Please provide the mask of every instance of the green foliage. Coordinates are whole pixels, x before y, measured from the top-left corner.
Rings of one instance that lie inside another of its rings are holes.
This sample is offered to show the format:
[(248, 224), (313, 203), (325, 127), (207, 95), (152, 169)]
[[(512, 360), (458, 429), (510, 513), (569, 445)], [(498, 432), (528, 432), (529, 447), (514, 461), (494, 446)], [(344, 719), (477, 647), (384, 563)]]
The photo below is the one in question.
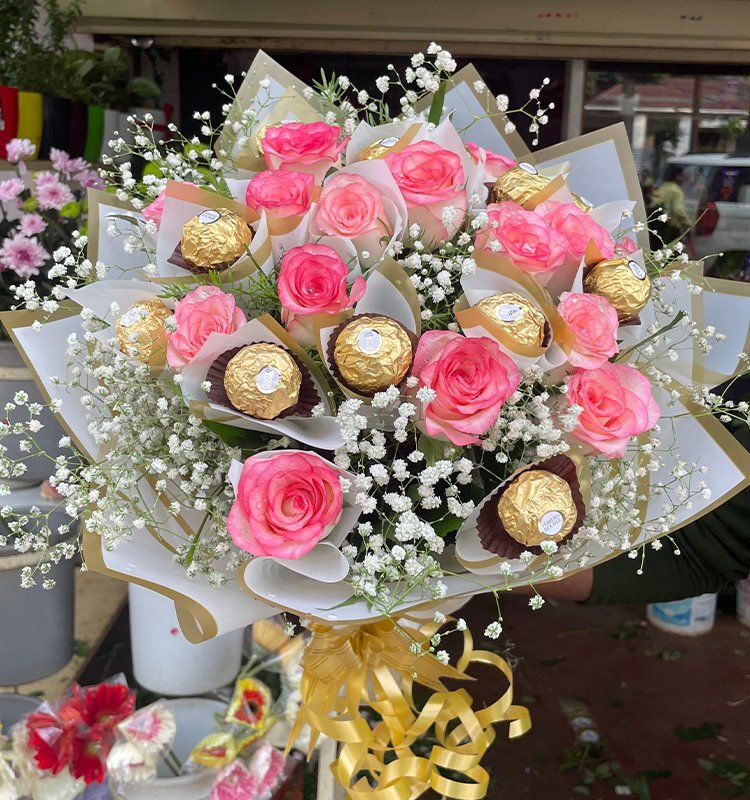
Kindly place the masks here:
[(708, 758), (699, 758), (698, 763), (703, 770), (711, 774), (723, 783), (719, 791), (720, 797), (739, 797), (750, 798), (750, 767), (738, 761), (733, 756), (722, 760), (713, 754)]
[(676, 736), (683, 742), (689, 742), (707, 739), (715, 739), (721, 732), (724, 727), (722, 723), (709, 722), (705, 722), (701, 725), (696, 727), (682, 726), (678, 726), (675, 731)]

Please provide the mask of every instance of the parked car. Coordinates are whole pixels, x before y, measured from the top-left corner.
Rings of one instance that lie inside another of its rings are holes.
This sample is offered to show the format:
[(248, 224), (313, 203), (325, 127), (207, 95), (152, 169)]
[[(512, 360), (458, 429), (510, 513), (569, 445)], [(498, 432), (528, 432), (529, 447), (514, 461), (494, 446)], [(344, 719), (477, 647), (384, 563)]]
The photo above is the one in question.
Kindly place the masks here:
[(708, 153), (669, 158), (667, 169), (673, 165), (683, 168), (683, 190), (688, 214), (696, 223), (689, 237), (688, 246), (692, 257), (705, 258), (706, 274), (750, 281), (750, 157)]

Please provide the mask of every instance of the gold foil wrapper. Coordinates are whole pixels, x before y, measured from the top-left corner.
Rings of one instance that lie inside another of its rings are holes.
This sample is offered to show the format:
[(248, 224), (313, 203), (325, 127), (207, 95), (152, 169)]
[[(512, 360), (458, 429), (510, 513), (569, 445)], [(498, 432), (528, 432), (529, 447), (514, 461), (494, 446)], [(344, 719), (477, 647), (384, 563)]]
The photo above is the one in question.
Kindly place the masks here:
[(522, 206), (526, 206), (532, 199), (550, 183), (550, 179), (538, 173), (532, 165), (523, 162), (508, 170), (498, 178), (490, 193), (490, 202), (497, 203), (506, 200), (510, 200)]
[(584, 291), (591, 293), (595, 293), (605, 297), (610, 301), (617, 311), (620, 321), (628, 320), (636, 316), (648, 303), (652, 290), (651, 281), (643, 268), (636, 261), (625, 259), (612, 259), (599, 262), (584, 277)]
[(392, 148), (400, 141), (399, 137), (388, 137), (377, 141), (365, 147), (359, 154), (358, 161), (369, 160), (373, 160), (382, 158), (389, 153)]
[(412, 343), (406, 330), (397, 322), (389, 317), (372, 315), (355, 318), (344, 326), (336, 339), (333, 354), (333, 360), (344, 382), (354, 390), (365, 393), (373, 393), (401, 383), (411, 366), (413, 357)]
[(526, 298), (514, 292), (510, 292), (490, 296), (480, 300), (475, 306), (494, 324), (499, 327), (515, 341), (524, 346), (533, 347), (543, 347), (546, 337), (546, 320), (539, 308)]
[(224, 376), (224, 388), (231, 403), (236, 409), (259, 419), (274, 419), (287, 409), (297, 404), (299, 398), (302, 376), (300, 369), (289, 354), (282, 348), (274, 344), (256, 343), (242, 348), (228, 363)]
[(182, 257), (194, 267), (196, 271), (206, 271), (225, 268), (233, 263), (246, 252), (252, 240), (252, 231), (246, 222), (238, 215), (226, 208), (204, 210), (184, 224), (181, 242)]
[(116, 333), (120, 349), (123, 353), (151, 366), (163, 366), (166, 362), (167, 334), (165, 323), (172, 313), (166, 305), (158, 300), (144, 300), (133, 303), (118, 319), (116, 325)]
[(520, 474), (503, 492), (497, 504), (497, 513), (505, 529), (516, 541), (527, 547), (539, 546), (545, 541), (559, 542), (572, 531), (578, 516), (578, 510), (574, 501), (569, 483), (561, 477), (546, 470), (529, 470)]

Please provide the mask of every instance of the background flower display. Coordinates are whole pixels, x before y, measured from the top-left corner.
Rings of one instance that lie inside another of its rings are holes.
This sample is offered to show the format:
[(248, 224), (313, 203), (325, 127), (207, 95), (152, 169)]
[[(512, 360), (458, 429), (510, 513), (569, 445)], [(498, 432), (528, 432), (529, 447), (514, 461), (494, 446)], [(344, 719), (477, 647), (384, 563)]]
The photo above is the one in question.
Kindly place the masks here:
[(0, 203), (3, 209), (0, 224), (0, 304), (4, 311), (22, 302), (24, 297), (32, 295), (43, 302), (50, 296), (62, 299), (63, 291), (58, 285), (65, 271), (64, 260), (72, 256), (78, 235), (86, 232), (87, 189), (101, 186), (101, 180), (92, 165), (80, 158), (70, 158), (67, 153), (53, 148), (51, 155), (51, 169), (39, 172), (29, 172), (25, 163), (35, 152), (35, 146), (28, 139), (12, 139), (7, 146), (7, 160), (15, 166), (16, 176), (0, 182)]
[[(390, 67), (371, 96), (340, 76), (306, 87), (261, 52), (236, 93), (228, 75), (226, 118), (216, 131), (202, 114), (206, 139), (184, 140), (174, 128), (168, 147), (142, 128), (119, 155), (141, 156), (157, 167), (137, 183), (127, 159), (107, 163), (111, 193), (90, 192), (90, 235), (77, 238), (77, 257), (58, 258), (64, 286), (43, 309), (31, 291), (24, 299), (35, 313), (4, 317), (70, 431), (76, 453), (60, 460), (53, 481), (70, 515), (87, 512), (82, 545), (89, 567), (147, 585), (173, 599), (185, 634), (198, 641), (285, 610), (301, 616), (310, 628), (294, 736), (309, 724), (312, 745), (322, 732), (343, 744), (333, 771), (354, 798), (374, 787), (417, 796), (431, 787), (446, 797), (465, 797), (464, 784), (443, 772), (453, 757), (478, 798), (485, 795), (489, 776), (480, 762), (499, 722), (511, 737), (528, 730), (528, 711), (512, 704), (512, 673), (495, 653), (475, 650), (465, 621), (448, 617), (476, 592), (493, 593), (498, 613), (484, 631), (492, 639), (501, 634), (503, 592), (555, 580), (626, 551), (637, 559), (669, 533), (747, 485), (750, 463), (721, 422), (749, 414), (709, 388), (747, 369), (747, 290), (699, 278), (678, 245), (648, 252), (644, 209), (624, 129), (619, 125), (537, 152), (526, 150), (511, 119), (526, 118), (533, 137), (547, 117), (539, 88), (514, 112), (503, 95), (493, 96), (471, 66), (458, 73), (451, 55), (434, 43), (400, 76)], [(500, 671), (497, 703), (475, 710), (467, 691), (446, 691), (444, 678), (464, 679), (476, 661)], [(433, 724), (441, 745), (418, 757), (409, 748)], [(450, 632), (463, 638), (463, 653), (454, 667), (440, 642)], [(415, 705), (409, 686), (414, 679), (436, 692), (423, 708)], [(361, 714), (360, 704), (390, 711), (372, 727)], [(718, 322), (729, 316), (746, 321), (723, 333)], [(20, 545), (47, 553), (45, 535)], [(8, 476), (18, 466), (5, 457), (0, 472)], [(33, 426), (5, 430), (24, 433), (33, 448)]]

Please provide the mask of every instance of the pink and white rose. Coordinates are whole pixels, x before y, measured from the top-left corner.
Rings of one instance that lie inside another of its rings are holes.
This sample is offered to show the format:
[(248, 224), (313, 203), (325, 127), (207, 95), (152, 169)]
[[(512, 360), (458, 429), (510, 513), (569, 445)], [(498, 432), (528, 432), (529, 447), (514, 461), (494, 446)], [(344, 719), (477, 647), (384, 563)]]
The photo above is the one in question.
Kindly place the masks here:
[(593, 369), (607, 362), (611, 356), (619, 351), (616, 336), (619, 326), (619, 321), (617, 311), (607, 298), (596, 294), (563, 292), (560, 296), (558, 310), (569, 328), (575, 335), (575, 344), (567, 360), (572, 366), (588, 369)]
[(310, 209), (315, 185), (315, 178), (310, 174), (284, 169), (265, 170), (256, 174), (249, 182), (246, 191), (246, 204), (258, 212), (264, 209), (269, 216), (283, 218), (303, 215)]
[(284, 255), (279, 272), (277, 287), (278, 295), (282, 305), (282, 319), (291, 333), (304, 344), (312, 343), (312, 334), (304, 318), (317, 314), (336, 314), (353, 306), (364, 294), (366, 282), (362, 276), (356, 277), (349, 291), (348, 286), (349, 270), (339, 254), (331, 246), (319, 244), (305, 244), (291, 249)]
[(518, 367), (499, 347), (495, 341), (486, 337), (468, 338), (452, 331), (428, 331), (422, 335), (415, 354), (412, 373), (418, 380), (420, 387), (428, 387), (435, 392), (435, 398), (423, 406), (424, 428), (429, 435), (445, 438), (457, 445), (479, 444), (478, 436), (487, 432), (496, 421), (504, 404), (517, 389), (521, 377)]
[(434, 245), (452, 238), (463, 223), (466, 210), (465, 176), (460, 156), (432, 141), (422, 140), (384, 158), (407, 205), (410, 225), (417, 224), (422, 228), (424, 242)]
[(180, 300), (176, 302), (174, 312), (176, 329), (168, 334), (167, 361), (172, 370), (180, 370), (195, 357), (211, 333), (232, 333), (247, 322), (244, 313), (236, 305), (234, 296), (214, 286), (198, 286), (189, 292)]
[(532, 211), (528, 211), (512, 201), (504, 201), (498, 204), (490, 204), (487, 209), (489, 224), (478, 233), (476, 241), (477, 248), (503, 253), (519, 268), (531, 274), (552, 272), (564, 263), (567, 253), (567, 244), (565, 239), (556, 231), (550, 227), (544, 219)]
[(653, 397), (649, 380), (637, 369), (629, 365), (606, 363), (595, 369), (577, 369), (570, 379), (566, 396), (568, 404), (579, 405), (583, 409), (571, 434), (608, 458), (623, 458), (630, 439), (653, 428), (660, 418), (660, 407)]
[(472, 159), (476, 164), (484, 166), (484, 172), (486, 180), (496, 180), (506, 172), (518, 164), (515, 160), (488, 150), (472, 142), (467, 142), (466, 147)]
[[(157, 226), (160, 224), (163, 213), (166, 189), (163, 189), (154, 200), (143, 208), (142, 213), (146, 220), (155, 222)], [(185, 181), (185, 185), (196, 186), (193, 182)]]
[(254, 556), (267, 556), (285, 559), (297, 559), (309, 552), (318, 542), (329, 534), (341, 517), (343, 508), (343, 496), (339, 478), (340, 473), (334, 466), (316, 454), (292, 452), (263, 458), (254, 455), (244, 462), (237, 487), (236, 498), (228, 516), (227, 527), (236, 546)]
[(300, 122), (289, 122), (284, 124), (267, 128), (261, 142), (264, 158), (269, 169), (290, 169), (301, 172), (308, 172), (314, 175), (317, 181), (321, 181), (330, 167), (338, 163), (340, 155), (346, 145), (346, 139), (340, 140), (341, 128), (321, 122), (304, 123)]
[(562, 203), (555, 201), (549, 200), (539, 204), (533, 212), (542, 217), (549, 226), (563, 237), (567, 245), (568, 255), (572, 258), (578, 260), (583, 256), (590, 242), (594, 243), (604, 259), (610, 259), (614, 254), (614, 242), (609, 232), (596, 223), (590, 215), (586, 213), (573, 203)]

